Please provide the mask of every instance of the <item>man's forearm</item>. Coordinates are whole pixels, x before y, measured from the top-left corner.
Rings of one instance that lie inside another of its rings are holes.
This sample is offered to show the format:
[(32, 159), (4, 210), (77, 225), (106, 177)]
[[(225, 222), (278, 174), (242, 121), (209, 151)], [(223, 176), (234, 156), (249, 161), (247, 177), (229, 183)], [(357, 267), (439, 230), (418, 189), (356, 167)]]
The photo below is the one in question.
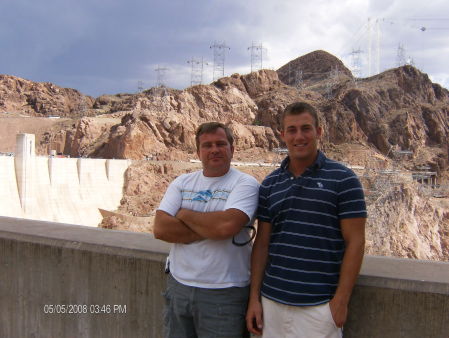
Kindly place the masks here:
[(252, 298), (260, 300), (260, 292), (264, 273), (266, 266), (267, 259), (268, 253), (268, 249), (263, 247), (258, 247), (254, 246), (253, 249), (251, 259), (251, 273), (250, 294), (250, 298)]
[(257, 335), (261, 335), (263, 328), (263, 311), (260, 296), (261, 288), (268, 257), (268, 251), (271, 232), (271, 223), (259, 222), (257, 235), (254, 244), (251, 257), (251, 273), (250, 292), (247, 312), (246, 317), (247, 327), (250, 332)]
[(269, 242), (271, 234), (271, 224), (264, 222), (259, 222), (257, 231), (258, 231), (253, 247), (251, 257), (251, 273), (250, 294), (250, 298), (260, 299), (260, 292), (263, 278), (268, 258), (268, 254)]
[(339, 301), (348, 304), (350, 299), (351, 294), (357, 279), (361, 266), (363, 260), (364, 252), (364, 241), (358, 241), (350, 244), (346, 247), (340, 271), (340, 276), (338, 286), (334, 298)]
[(230, 209), (223, 211), (203, 212), (199, 212), (187, 209), (180, 209), (177, 214), (176, 217), (188, 226), (193, 231), (203, 237), (216, 240), (220, 240), (232, 237), (239, 232), (242, 228), (249, 220), (248, 216), (240, 210), (234, 209)]
[(196, 241), (204, 239), (204, 238), (190, 228), (180, 220), (160, 210), (156, 211), (156, 216), (154, 222), (153, 235), (154, 233), (155, 238), (168, 242), (173, 243), (182, 243), (187, 244)]
[(336, 293), (330, 302), (330, 306), (334, 321), (338, 327), (342, 327), (346, 321), (348, 310), (348, 304), (361, 267), (364, 254), (365, 235), (364, 230), (366, 219), (362, 218), (341, 220), (342, 235), (345, 241), (345, 251), (340, 269), (340, 275)]

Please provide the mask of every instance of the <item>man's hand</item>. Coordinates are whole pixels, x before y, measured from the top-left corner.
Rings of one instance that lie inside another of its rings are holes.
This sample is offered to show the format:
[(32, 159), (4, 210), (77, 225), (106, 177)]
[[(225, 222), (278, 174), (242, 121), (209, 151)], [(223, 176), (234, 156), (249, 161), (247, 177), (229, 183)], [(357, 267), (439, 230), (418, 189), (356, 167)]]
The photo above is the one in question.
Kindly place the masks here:
[(248, 215), (239, 209), (232, 208), (222, 211), (200, 212), (182, 208), (177, 211), (176, 217), (193, 231), (204, 238), (215, 240), (221, 240), (230, 238), (235, 235), (248, 223), (249, 219)]
[(256, 238), (253, 247), (251, 258), (251, 272), (250, 295), (247, 313), (246, 317), (247, 327), (250, 332), (257, 335), (262, 335), (263, 325), (263, 311), (260, 298), (262, 281), (268, 257), (268, 250), (272, 227), (270, 223), (259, 221)]
[(346, 246), (340, 271), (340, 276), (338, 286), (335, 295), (329, 304), (334, 321), (337, 327), (342, 327), (346, 322), (348, 311), (348, 305), (352, 291), (359, 273), (363, 258), (364, 253), (365, 235), (365, 218), (351, 218), (347, 219), (341, 219), (341, 225), (342, 235)]
[(339, 301), (335, 299), (335, 296), (329, 303), (329, 305), (333, 319), (337, 327), (340, 328), (344, 325), (347, 319), (348, 309), (348, 307), (346, 303), (339, 302)]
[(189, 244), (195, 241), (205, 239), (195, 232), (178, 219), (161, 210), (156, 210), (156, 216), (154, 222), (153, 233), (155, 238), (171, 243), (178, 243)]
[(263, 323), (263, 314), (262, 305), (260, 301), (261, 300), (256, 299), (254, 300), (250, 299), (248, 306), (247, 314), (246, 317), (247, 329), (252, 333), (256, 335), (262, 335)]

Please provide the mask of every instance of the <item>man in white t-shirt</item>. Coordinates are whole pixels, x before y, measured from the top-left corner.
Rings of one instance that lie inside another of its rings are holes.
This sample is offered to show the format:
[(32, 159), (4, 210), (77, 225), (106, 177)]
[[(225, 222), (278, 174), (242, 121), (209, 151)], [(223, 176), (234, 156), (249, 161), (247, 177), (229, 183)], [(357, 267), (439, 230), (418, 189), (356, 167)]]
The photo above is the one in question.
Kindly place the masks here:
[(154, 225), (154, 237), (173, 244), (168, 259), (169, 274), (167, 283), (164, 325), (166, 337), (241, 337), (245, 335), (245, 315), (249, 291), (251, 242), (252, 225), (257, 205), (259, 184), (253, 177), (230, 167), (234, 150), (232, 132), (224, 125), (215, 121), (200, 125), (196, 133), (197, 152), (204, 168), (199, 171), (179, 176), (169, 186), (156, 213)]

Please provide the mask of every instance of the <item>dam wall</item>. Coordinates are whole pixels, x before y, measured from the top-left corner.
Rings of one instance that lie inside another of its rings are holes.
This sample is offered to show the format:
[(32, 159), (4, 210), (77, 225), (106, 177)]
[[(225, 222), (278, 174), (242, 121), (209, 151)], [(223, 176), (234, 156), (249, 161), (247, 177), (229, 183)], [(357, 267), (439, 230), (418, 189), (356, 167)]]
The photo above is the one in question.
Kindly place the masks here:
[[(164, 263), (171, 244), (156, 240), (151, 234), (130, 232), (5, 217), (0, 217), (0, 272), (2, 279), (0, 286), (0, 337), (78, 337), (83, 338), (112, 337), (162, 337), (165, 282)], [(349, 316), (344, 328), (344, 338), (423, 338), (447, 338), (449, 331), (449, 263), (384, 257), (365, 256), (361, 271), (349, 305)]]
[(28, 134), (18, 134), (17, 139), (17, 148), (15, 156), (0, 156), (0, 216), (5, 216), (63, 223), (83, 225), (96, 227), (101, 222), (102, 217), (98, 209), (116, 210), (123, 195), (124, 173), (132, 162), (128, 160), (116, 160), (77, 158), (69, 158), (34, 156), (34, 135)]

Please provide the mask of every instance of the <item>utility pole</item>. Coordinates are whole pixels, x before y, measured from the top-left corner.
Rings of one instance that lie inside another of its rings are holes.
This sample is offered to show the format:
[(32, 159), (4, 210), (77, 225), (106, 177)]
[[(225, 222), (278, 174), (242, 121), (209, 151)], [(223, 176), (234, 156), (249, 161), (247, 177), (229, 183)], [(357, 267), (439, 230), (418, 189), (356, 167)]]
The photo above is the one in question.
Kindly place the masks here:
[(396, 63), (397, 67), (400, 67), (406, 64), (406, 60), (405, 49), (403, 45), (401, 44), (399, 44), (397, 50), (397, 61)]
[(187, 61), (191, 66), (191, 86), (196, 85), (202, 84), (203, 77), (203, 73), (204, 65), (208, 65), (208, 63), (204, 61), (202, 57), (201, 60), (198, 60), (193, 58)]
[(289, 84), (297, 89), (301, 89), (303, 85), (303, 72), (299, 67), (299, 65), (293, 69), (290, 62), (288, 65), (288, 80)]
[(372, 18), (368, 18), (368, 76), (372, 76), (372, 62), (373, 64), (372, 55), (372, 40), (373, 30), (375, 31), (376, 35), (376, 57), (374, 61), (376, 66), (375, 71), (376, 69), (377, 74), (380, 73), (380, 35), (381, 37), (380, 28), (380, 20), (376, 19), (373, 26)]
[(381, 54), (380, 49), (380, 43), (381, 35), (380, 24), (379, 19), (376, 19), (376, 45), (377, 51), (376, 70), (376, 74), (379, 74), (380, 72), (380, 60)]
[(144, 90), (144, 86), (143, 81), (138, 81), (137, 85), (138, 93), (140, 93)]
[(166, 87), (165, 80), (165, 73), (168, 69), (169, 68), (160, 67), (158, 64), (158, 66), (155, 70), (157, 74), (156, 85), (156, 87), (162, 88), (160, 87)]
[(230, 50), (230, 46), (229, 48), (223, 41), (222, 43), (214, 42), (214, 44), (209, 48), (213, 49), (214, 60), (213, 69), (213, 81), (214, 81), (221, 77), (224, 77), (224, 72), (225, 54), (226, 50)]
[(253, 42), (251, 46), (247, 48), (247, 49), (251, 51), (251, 72), (259, 70), (263, 68), (263, 55), (264, 49), (262, 43), (258, 44), (257, 44)]
[(371, 62), (372, 64), (371, 55), (372, 35), (372, 31), (371, 18), (368, 18), (368, 76), (371, 76)]
[(351, 53), (351, 65), (352, 69), (351, 70), (355, 78), (360, 78), (361, 76), (361, 55), (362, 51), (360, 48), (356, 50), (353, 49)]
[(340, 72), (337, 66), (335, 68), (333, 67), (329, 74), (328, 81), (327, 79), (326, 86), (326, 97), (329, 99), (333, 98), (332, 97), (332, 91), (335, 85), (338, 84), (338, 80), (340, 76)]
[(300, 69), (296, 69), (295, 75), (294, 86), (296, 89), (300, 90), (302, 88), (303, 84), (303, 71)]

